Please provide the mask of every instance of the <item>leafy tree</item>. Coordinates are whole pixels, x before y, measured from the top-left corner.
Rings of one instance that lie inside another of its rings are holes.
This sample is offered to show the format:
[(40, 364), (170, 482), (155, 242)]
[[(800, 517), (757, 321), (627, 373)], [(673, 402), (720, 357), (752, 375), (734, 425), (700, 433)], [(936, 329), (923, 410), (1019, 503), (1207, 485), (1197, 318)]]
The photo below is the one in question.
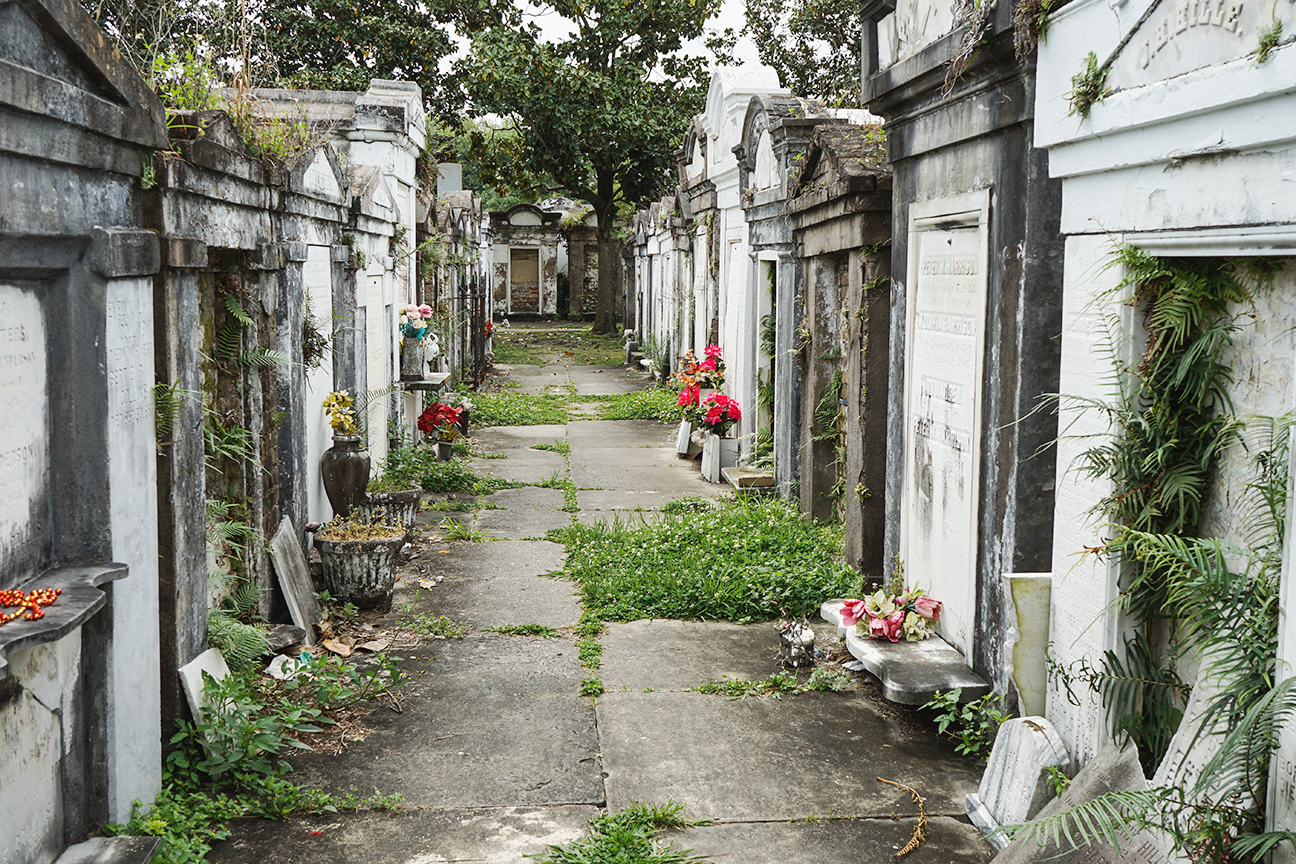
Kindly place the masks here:
[(855, 0), (745, 0), (746, 33), (755, 43), (761, 61), (777, 70), (784, 85), (800, 96), (819, 99), (836, 107), (853, 107), (859, 105), (860, 39), (859, 3)]
[(511, 141), (501, 141), (484, 180), (553, 178), (552, 188), (589, 204), (598, 219), (599, 276), (594, 331), (611, 333), (616, 326), (614, 293), (619, 258), (614, 225), (618, 203), (641, 204), (653, 198), (669, 175), (678, 143), (703, 97), (704, 60), (680, 55), (684, 41), (701, 37), (706, 19), (719, 8), (719, 0), (556, 0), (547, 8), (571, 23), (572, 35), (554, 42), (542, 42), (538, 28), (516, 15), (476, 35), (465, 68), (468, 89), (477, 109), (507, 118), (520, 134)]
[(473, 24), (474, 11), (471, 3), (460, 5), (440, 0), (430, 3), (395, 0), (375, 4), (358, 0), (266, 0), (262, 12), (267, 51), (276, 65), (281, 84), (314, 89), (366, 90), (372, 78), (387, 78), (417, 82), (434, 113), (453, 118), (462, 107), (464, 99), (457, 79), (437, 72), (440, 61), (456, 50), (451, 27), (467, 28)]

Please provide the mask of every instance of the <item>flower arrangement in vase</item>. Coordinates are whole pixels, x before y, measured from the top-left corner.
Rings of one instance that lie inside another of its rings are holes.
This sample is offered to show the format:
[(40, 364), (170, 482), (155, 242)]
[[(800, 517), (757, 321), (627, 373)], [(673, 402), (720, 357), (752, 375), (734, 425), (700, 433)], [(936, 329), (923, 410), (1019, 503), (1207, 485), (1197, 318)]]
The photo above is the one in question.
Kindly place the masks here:
[(322, 407), (329, 416), (329, 421), (334, 435), (354, 435), (358, 434), (353, 403), (348, 391), (330, 392), (323, 402)]
[(697, 409), (697, 418), (694, 422), (704, 430), (719, 437), (724, 437), (735, 423), (741, 419), (740, 405), (737, 401), (721, 393), (713, 393), (700, 403)]
[(862, 599), (850, 599), (845, 601), (842, 610), (843, 625), (854, 626), (862, 620), (867, 622), (867, 636), (872, 639), (888, 639), (894, 643), (902, 638), (909, 642), (923, 641), (932, 635), (931, 624), (940, 619), (942, 603), (928, 596), (924, 590), (919, 588), (910, 588), (889, 594), (887, 589), (880, 589)]
[(421, 340), (428, 334), (433, 311), (430, 306), (409, 304), (400, 310), (398, 325), (403, 339), (412, 339)]
[(451, 442), (460, 436), (459, 424), (461, 417), (462, 409), (452, 407), (441, 402), (434, 402), (426, 408), (417, 420), (417, 427), (426, 437), (434, 439), (439, 442)]
[(702, 388), (718, 389), (722, 387), (724, 382), (724, 363), (722, 359), (722, 349), (717, 345), (710, 345), (705, 348), (706, 359), (697, 364), (697, 373), (698, 383)]

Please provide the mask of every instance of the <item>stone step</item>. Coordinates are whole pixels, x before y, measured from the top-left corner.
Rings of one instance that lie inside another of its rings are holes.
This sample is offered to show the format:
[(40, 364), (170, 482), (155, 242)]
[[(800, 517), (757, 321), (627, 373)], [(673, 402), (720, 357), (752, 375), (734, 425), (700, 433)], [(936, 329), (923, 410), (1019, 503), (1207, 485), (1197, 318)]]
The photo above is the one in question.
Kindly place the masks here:
[(845, 637), (847, 650), (883, 683), (883, 697), (899, 704), (918, 706), (930, 701), (935, 693), (961, 688), (960, 702), (968, 702), (992, 691), (990, 686), (967, 666), (962, 654), (937, 634), (919, 642), (877, 640), (859, 636), (855, 627), (845, 627), (841, 617), (842, 599), (834, 599), (821, 604), (820, 617), (837, 626), (838, 634)]
[(774, 474), (767, 472), (753, 471), (740, 467), (735, 466), (722, 468), (722, 475), (731, 486), (738, 488), (772, 487), (774, 483)]
[(147, 864), (153, 857), (160, 843), (160, 838), (149, 836), (122, 836), (118, 837), (96, 837), (68, 848), (56, 859), (55, 864)]

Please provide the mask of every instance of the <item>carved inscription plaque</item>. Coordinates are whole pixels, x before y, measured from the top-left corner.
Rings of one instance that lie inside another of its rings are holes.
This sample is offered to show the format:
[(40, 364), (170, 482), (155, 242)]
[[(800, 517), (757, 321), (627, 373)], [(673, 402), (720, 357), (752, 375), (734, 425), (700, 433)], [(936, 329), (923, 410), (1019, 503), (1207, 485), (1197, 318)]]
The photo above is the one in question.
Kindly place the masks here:
[(981, 358), (984, 335), (986, 288), (982, 248), (983, 228), (975, 226), (914, 231), (910, 234), (911, 266), (906, 380), (906, 416), (904, 557), (908, 581), (928, 589), (945, 603), (941, 632), (966, 654), (969, 648), (974, 620)]
[(0, 509), (0, 588), (14, 587), (34, 575), (44, 565), (49, 545), (47, 512), (49, 488), (49, 419), (45, 328), (39, 295), (35, 291), (0, 283), (0, 414), (4, 419), (5, 432), (0, 442)]

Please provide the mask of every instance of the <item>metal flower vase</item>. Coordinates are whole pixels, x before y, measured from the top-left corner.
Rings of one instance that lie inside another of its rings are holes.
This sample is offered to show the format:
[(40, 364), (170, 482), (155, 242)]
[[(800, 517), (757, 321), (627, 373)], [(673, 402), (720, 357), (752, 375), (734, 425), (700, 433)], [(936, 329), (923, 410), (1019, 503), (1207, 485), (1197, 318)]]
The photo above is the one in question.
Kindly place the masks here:
[(424, 372), (426, 368), (425, 349), (424, 339), (412, 338), (406, 338), (401, 341), (400, 352), (400, 381), (419, 381), (424, 379)]
[(363, 449), (359, 435), (334, 434), (334, 446), (323, 454), (320, 465), (322, 479), (326, 494), (335, 515), (346, 517), (350, 515), (351, 511), (365, 500), (365, 491), (368, 484), (370, 469), (370, 458), (367, 450)]

